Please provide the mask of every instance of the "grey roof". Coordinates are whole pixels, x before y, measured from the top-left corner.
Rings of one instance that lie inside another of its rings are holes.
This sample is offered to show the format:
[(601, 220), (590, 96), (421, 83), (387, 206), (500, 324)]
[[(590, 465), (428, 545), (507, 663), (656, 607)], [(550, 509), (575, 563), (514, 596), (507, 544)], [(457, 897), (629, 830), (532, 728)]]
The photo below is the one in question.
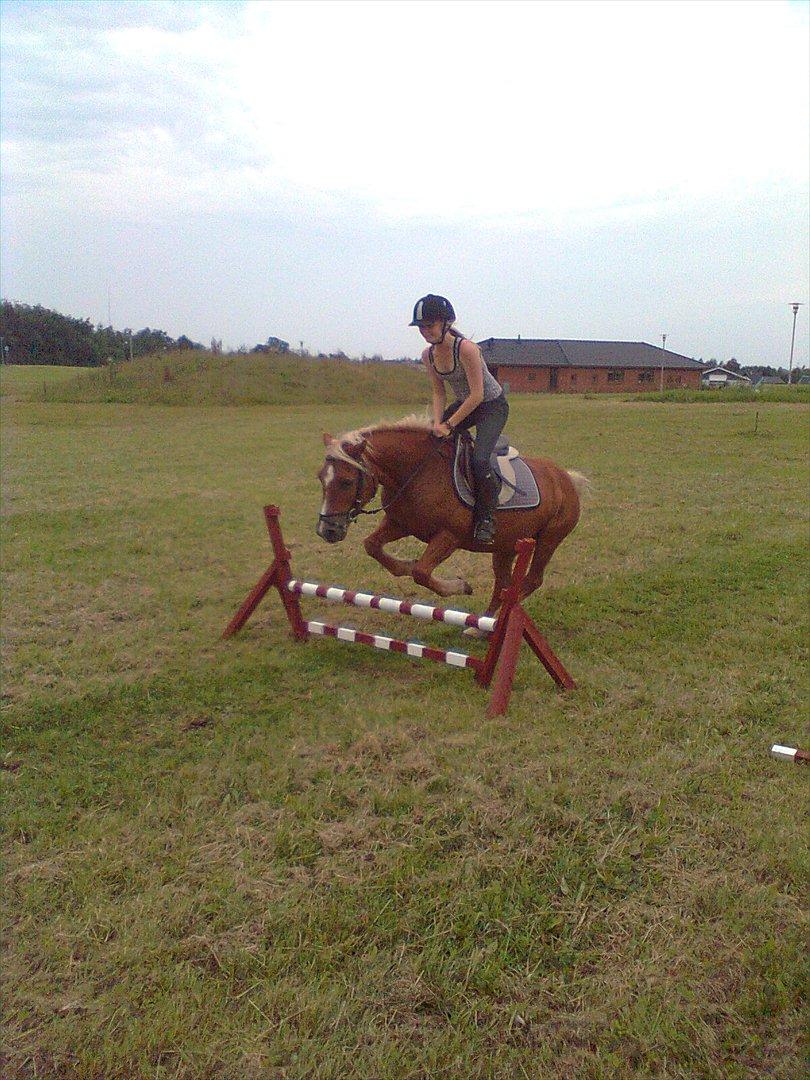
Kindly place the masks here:
[(591, 341), (559, 339), (512, 339), (490, 338), (477, 342), (487, 363), (499, 367), (573, 367), (582, 368), (599, 367), (622, 368), (687, 369), (705, 370), (702, 364), (692, 359), (644, 342)]

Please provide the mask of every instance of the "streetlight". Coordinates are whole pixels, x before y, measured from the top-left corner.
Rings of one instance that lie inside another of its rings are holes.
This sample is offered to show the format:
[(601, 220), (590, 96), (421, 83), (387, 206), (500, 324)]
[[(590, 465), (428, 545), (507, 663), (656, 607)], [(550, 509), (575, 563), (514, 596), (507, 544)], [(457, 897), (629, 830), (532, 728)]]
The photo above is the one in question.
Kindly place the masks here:
[(662, 343), (663, 341), (662, 350), (661, 367), (660, 376), (660, 390), (663, 394), (664, 388), (664, 376), (665, 350), (667, 334), (665, 332), (662, 336)]
[(802, 306), (802, 302), (793, 302), (791, 306), (793, 310), (793, 323), (790, 353), (788, 385), (791, 385), (792, 375), (792, 369), (794, 350), (796, 320), (799, 307)]

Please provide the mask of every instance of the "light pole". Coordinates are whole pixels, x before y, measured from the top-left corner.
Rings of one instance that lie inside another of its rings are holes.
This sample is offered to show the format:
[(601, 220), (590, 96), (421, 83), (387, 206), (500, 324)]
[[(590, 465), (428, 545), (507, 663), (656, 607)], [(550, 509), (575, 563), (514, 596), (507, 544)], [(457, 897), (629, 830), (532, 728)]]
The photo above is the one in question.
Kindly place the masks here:
[(660, 390), (663, 394), (664, 388), (664, 372), (665, 350), (667, 334), (665, 332), (662, 336), (662, 352), (660, 376)]
[(788, 385), (791, 385), (792, 375), (792, 369), (794, 350), (795, 336), (796, 322), (798, 310), (802, 303), (798, 302), (793, 302), (791, 306), (793, 310), (793, 325), (790, 351), (789, 372)]

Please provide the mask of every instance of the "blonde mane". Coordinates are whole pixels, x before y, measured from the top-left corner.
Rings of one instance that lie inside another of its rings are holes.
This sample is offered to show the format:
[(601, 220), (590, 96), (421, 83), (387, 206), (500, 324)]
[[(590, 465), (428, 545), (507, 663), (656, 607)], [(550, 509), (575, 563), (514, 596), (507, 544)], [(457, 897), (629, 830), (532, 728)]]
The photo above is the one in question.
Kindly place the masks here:
[(383, 431), (411, 430), (421, 432), (432, 432), (432, 420), (426, 412), (419, 414), (411, 414), (394, 421), (380, 421), (372, 425), (346, 432), (334, 438), (326, 453), (327, 458), (344, 461), (367, 472), (361, 462), (347, 453), (343, 446), (356, 446), (375, 433)]

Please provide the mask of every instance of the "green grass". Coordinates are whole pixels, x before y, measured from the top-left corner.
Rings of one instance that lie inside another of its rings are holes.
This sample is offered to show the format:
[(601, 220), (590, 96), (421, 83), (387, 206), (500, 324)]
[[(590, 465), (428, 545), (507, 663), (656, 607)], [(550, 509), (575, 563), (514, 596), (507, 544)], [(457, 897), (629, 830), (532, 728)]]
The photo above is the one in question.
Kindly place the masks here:
[(304, 403), (347, 404), (360, 400), (383, 405), (405, 405), (422, 398), (424, 375), (410, 367), (390, 364), (359, 364), (348, 361), (303, 358), (293, 355), (267, 354), (235, 354), (219, 355), (198, 351), (183, 351), (167, 354), (154, 354), (128, 362), (96, 368), (71, 369), (72, 377), (56, 384), (34, 380), (27, 384), (29, 399), (45, 401), (197, 406), (204, 405), (292, 405)]
[(75, 379), (77, 374), (86, 373), (86, 369), (57, 365), (0, 365), (0, 393), (5, 397), (24, 400), (31, 397), (46, 397), (49, 390)]
[(677, 389), (638, 394), (624, 400), (689, 404), (729, 404), (774, 402), (810, 405), (810, 385), (774, 385), (757, 388), (750, 386), (734, 386), (715, 389)]
[[(4, 747), (6, 1076), (280, 1078), (795, 1077), (801, 1075), (802, 907), (807, 855), (800, 833), (807, 779), (801, 769), (769, 758), (769, 745), (806, 739), (807, 409), (764, 403), (755, 435), (750, 406), (643, 408), (619, 400), (515, 396), (509, 424), (513, 443), (589, 474), (595, 490), (580, 526), (555, 556), (544, 588), (527, 605), (580, 686), (564, 696), (524, 654), (507, 718), (485, 720), (486, 697), (465, 673), (332, 642), (292, 643), (277, 601), (269, 597), (239, 637), (222, 643), (217, 636), (270, 558), (260, 506), (279, 500), (294, 569), (323, 581), (421, 597), (418, 587), (390, 579), (361, 553), (362, 524), (337, 548), (316, 538), (321, 427), (341, 431), (380, 417), (373, 404), (239, 408), (4, 402)], [(450, 647), (462, 642), (453, 628), (339, 609), (345, 621)], [(486, 558), (461, 552), (450, 562), (477, 588), (468, 610), (484, 606), (490, 581)]]

